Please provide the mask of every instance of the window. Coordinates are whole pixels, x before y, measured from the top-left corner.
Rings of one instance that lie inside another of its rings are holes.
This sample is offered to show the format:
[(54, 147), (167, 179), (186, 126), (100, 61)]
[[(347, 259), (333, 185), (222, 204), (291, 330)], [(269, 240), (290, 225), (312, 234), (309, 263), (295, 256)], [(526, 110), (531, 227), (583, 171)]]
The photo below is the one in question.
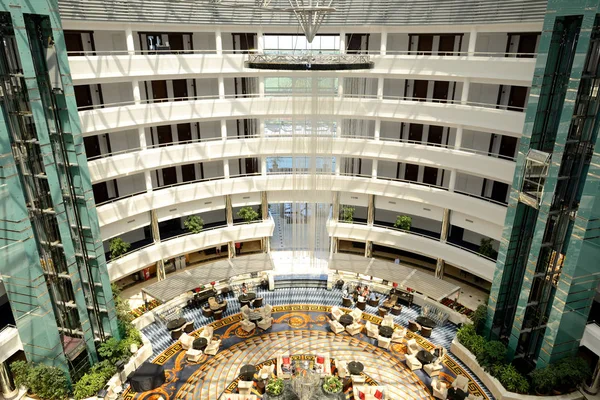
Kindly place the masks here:
[(551, 154), (531, 149), (530, 149), (526, 158), (525, 171), (520, 195), (519, 199), (520, 201), (537, 209), (541, 203), (545, 181), (547, 177)]

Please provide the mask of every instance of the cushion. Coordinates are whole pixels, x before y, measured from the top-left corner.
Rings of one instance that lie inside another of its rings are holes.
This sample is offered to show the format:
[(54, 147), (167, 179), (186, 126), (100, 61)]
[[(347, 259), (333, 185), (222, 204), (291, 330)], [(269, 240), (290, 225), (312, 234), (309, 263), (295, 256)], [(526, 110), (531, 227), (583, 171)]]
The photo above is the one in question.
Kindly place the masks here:
[(290, 364), (290, 358), (288, 357), (283, 357), (282, 360), (282, 364)]
[(361, 400), (365, 400), (365, 393), (361, 391), (359, 391), (359, 399)]
[(323, 356), (317, 356), (317, 361), (316, 359), (317, 364), (324, 364), (324, 362), (325, 360)]
[(374, 392), (374, 397), (378, 399), (382, 399), (383, 398), (383, 394), (380, 390), (376, 390), (375, 394)]

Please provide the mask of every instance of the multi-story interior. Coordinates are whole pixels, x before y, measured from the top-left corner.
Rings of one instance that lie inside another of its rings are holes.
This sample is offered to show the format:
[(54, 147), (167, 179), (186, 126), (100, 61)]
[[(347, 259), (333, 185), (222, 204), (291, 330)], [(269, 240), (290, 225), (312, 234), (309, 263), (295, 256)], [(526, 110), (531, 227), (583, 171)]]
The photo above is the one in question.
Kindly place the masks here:
[[(110, 283), (147, 302), (146, 286), (196, 272), (266, 253), (274, 263), (269, 280), (285, 280), (293, 290), (311, 281), (343, 279), (377, 287), (384, 296), (393, 288), (408, 289), (412, 274), (423, 274), (430, 292), (417, 290), (425, 299), (450, 287), (459, 287), (455, 301), (469, 308), (488, 303), (486, 335), (507, 343), (509, 358), (525, 369), (540, 368), (571, 354), (583, 354), (593, 367), (598, 362), (600, 330), (594, 323), (597, 268), (581, 265), (597, 256), (594, 239), (596, 114), (597, 4), (561, 6), (555, 0), (441, 2), (436, 0), (390, 4), (377, 0), (332, 5), (311, 42), (286, 1), (125, 1), (109, 5), (100, 0), (36, 0), (0, 5), (0, 40), (2, 171), (4, 205), (1, 281), (3, 334), (16, 338), (11, 349), (2, 349), (0, 376), (14, 358), (59, 365), (76, 381), (77, 371), (98, 362), (97, 345), (118, 333)], [(373, 68), (313, 70), (309, 63), (328, 57), (364, 57)], [(252, 68), (247, 62), (254, 56), (302, 57), (303, 68)], [(30, 324), (49, 325), (42, 352)], [(386, 260), (392, 278), (372, 275), (372, 265)], [(110, 244), (119, 238), (131, 246), (115, 257)], [(364, 271), (354, 270), (337, 260), (366, 260)], [(203, 230), (194, 233), (188, 226), (190, 216), (200, 216)], [(244, 278), (231, 274), (217, 280), (220, 286)], [(242, 216), (248, 207), (259, 214), (252, 222)], [(401, 267), (415, 271), (396, 282)], [(586, 250), (575, 237), (590, 237)], [(570, 293), (577, 306), (555, 293)], [(18, 271), (15, 265), (26, 259), (29, 267)], [(590, 217), (578, 212), (585, 200)], [(568, 316), (571, 305), (577, 312), (576, 322)], [(548, 329), (550, 319), (561, 327)]]

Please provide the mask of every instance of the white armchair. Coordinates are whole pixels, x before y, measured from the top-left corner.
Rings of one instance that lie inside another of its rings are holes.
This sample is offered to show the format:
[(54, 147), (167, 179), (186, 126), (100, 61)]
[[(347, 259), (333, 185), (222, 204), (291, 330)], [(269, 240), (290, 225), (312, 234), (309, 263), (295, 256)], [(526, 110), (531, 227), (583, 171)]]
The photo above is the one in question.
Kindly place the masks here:
[(387, 314), (383, 319), (381, 323), (382, 326), (390, 326), (388, 327), (394, 328), (395, 324), (393, 318), (394, 316), (391, 314)]
[(256, 395), (246, 394), (227, 394), (226, 397), (229, 400), (259, 400), (257, 396)]
[(418, 353), (419, 349), (419, 347), (415, 339), (411, 339), (407, 341), (407, 355), (415, 355)]
[(240, 325), (242, 329), (246, 332), (251, 332), (256, 326), (256, 324), (248, 320), (245, 320), (245, 319), (241, 321)]
[(459, 389), (466, 393), (468, 393), (468, 386), (469, 382), (468, 378), (462, 375), (458, 375), (454, 381), (452, 383), (452, 387), (456, 389)]
[(288, 355), (283, 355), (279, 354), (277, 358), (277, 376), (278, 378), (287, 379), (291, 378), (291, 371), (287, 371), (285, 373), (282, 367), (285, 358), (287, 362), (288, 360), (291, 366), (291, 357)]
[(345, 330), (344, 326), (340, 324), (337, 320), (333, 320), (329, 319), (328, 321), (331, 331), (335, 333), (336, 334), (338, 334), (344, 331)]
[(422, 368), (422, 365), (420, 361), (413, 355), (406, 355), (405, 358), (406, 364), (408, 368), (412, 370), (412, 371), (417, 370)]
[(358, 322), (362, 320), (362, 315), (363, 313), (361, 309), (356, 308), (349, 314), (353, 317), (354, 321), (354, 322)]
[(207, 341), (210, 341), (212, 339), (214, 328), (210, 325), (208, 325), (204, 327), (200, 333), (199, 337), (202, 337), (207, 339)]
[(445, 384), (442, 382), (436, 377), (434, 377), (431, 382), (432, 387), (432, 391), (433, 397), (438, 398), (436, 399), (444, 400), (447, 398), (447, 394), (448, 390)]
[(243, 319), (249, 319), (250, 309), (248, 305), (245, 305), (240, 309)]
[(396, 329), (395, 329), (391, 338), (391, 341), (395, 343), (401, 343), (403, 340), (406, 334), (406, 328), (398, 328)]
[(268, 318), (260, 320), (257, 324), (257, 326), (263, 330), (265, 330), (269, 329), (272, 325), (273, 318), (271, 317)]
[(321, 376), (324, 376), (331, 375), (331, 359), (328, 353), (324, 353), (318, 354), (318, 352), (315, 358), (315, 368), (318, 364), (323, 366), (319, 372)]
[(271, 318), (273, 307), (272, 305), (268, 304), (266, 304), (262, 309), (262, 318), (264, 319)]
[(483, 400), (483, 398), (482, 396), (478, 396), (471, 393), (470, 392), (466, 398), (468, 400)]
[(438, 357), (433, 363), (428, 364), (423, 367), (423, 369), (430, 377), (434, 377), (439, 375), (440, 372), (443, 368), (442, 361), (442, 357)]
[(361, 332), (363, 327), (363, 325), (357, 322), (352, 323), (354, 324), (349, 325), (346, 327), (346, 331), (351, 335), (355, 335)]
[(193, 347), (193, 342), (195, 339), (194, 337), (187, 334), (188, 333), (183, 333), (180, 337), (180, 341), (184, 350), (187, 350)]
[(275, 365), (273, 364), (270, 365), (265, 365), (260, 369), (259, 373), (259, 377), (262, 379), (267, 379), (273, 375), (275, 369)]
[(191, 348), (188, 351), (187, 349), (186, 356), (187, 360), (193, 362), (198, 362), (200, 359), (203, 353), (201, 350), (198, 350)]
[(391, 339), (382, 336), (378, 336), (378, 346), (385, 349), (389, 349), (389, 347), (391, 343)]
[(221, 340), (212, 339), (209, 343), (206, 348), (205, 347), (204, 353), (208, 355), (216, 355), (219, 350), (220, 344), (221, 344)]
[(370, 400), (372, 399), (377, 400), (386, 398), (385, 395), (386, 390), (384, 386), (375, 386), (363, 385), (361, 386), (354, 386), (353, 391), (354, 399), (361, 399)]
[(340, 317), (345, 314), (344, 313), (339, 307), (335, 306), (334, 305), (331, 309), (331, 313), (333, 318), (337, 321), (339, 321)]
[(238, 383), (238, 390), (239, 394), (246, 395), (250, 395), (253, 387), (253, 381), (244, 381), (240, 380)]
[(379, 334), (377, 325), (374, 324), (369, 321), (367, 321), (365, 325), (367, 334), (368, 337), (373, 338), (378, 338)]
[(337, 369), (337, 373), (340, 378), (344, 378), (350, 375), (349, 370), (348, 372), (347, 362), (343, 360), (336, 360), (335, 362)]

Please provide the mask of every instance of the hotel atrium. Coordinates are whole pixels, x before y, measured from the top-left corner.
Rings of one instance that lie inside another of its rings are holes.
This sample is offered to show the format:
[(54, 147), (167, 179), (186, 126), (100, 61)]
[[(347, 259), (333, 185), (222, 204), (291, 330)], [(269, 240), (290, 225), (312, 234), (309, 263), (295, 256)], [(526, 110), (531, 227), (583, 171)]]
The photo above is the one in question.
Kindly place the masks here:
[(252, 400), (381, 399), (517, 400), (534, 396), (569, 400), (600, 399), (600, 155), (597, 151), (600, 111), (600, 0), (0, 0), (0, 241), (0, 399)]

